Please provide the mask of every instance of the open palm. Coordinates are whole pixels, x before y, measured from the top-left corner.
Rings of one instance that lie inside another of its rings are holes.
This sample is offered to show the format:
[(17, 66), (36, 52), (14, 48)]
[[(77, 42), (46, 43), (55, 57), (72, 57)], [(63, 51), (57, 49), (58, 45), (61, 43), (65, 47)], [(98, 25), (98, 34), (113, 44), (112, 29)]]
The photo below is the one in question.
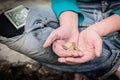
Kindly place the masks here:
[[(101, 38), (97, 33), (97, 32), (91, 29), (88, 28), (86, 29), (81, 32), (80, 32), (79, 36), (78, 47), (79, 50), (78, 51), (75, 55), (71, 56), (61, 57), (57, 60), (60, 62), (66, 63), (70, 64), (68, 63), (72, 64), (70, 63), (74, 64), (87, 62), (94, 59), (96, 56), (99, 57), (102, 49), (102, 42)], [(80, 55), (78, 54), (83, 54), (83, 56), (76, 56), (76, 54)]]

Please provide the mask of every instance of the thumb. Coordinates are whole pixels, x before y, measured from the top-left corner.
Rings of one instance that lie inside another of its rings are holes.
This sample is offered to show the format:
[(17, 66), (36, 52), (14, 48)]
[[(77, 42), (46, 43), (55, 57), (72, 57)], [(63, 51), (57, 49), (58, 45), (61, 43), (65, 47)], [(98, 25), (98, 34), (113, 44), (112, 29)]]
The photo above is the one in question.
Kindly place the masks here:
[(102, 40), (97, 40), (95, 44), (95, 55), (98, 57), (100, 57), (100, 55), (102, 51)]
[(53, 42), (59, 38), (57, 34), (53, 31), (48, 37), (44, 44), (43, 43), (43, 48), (46, 48), (50, 46)]

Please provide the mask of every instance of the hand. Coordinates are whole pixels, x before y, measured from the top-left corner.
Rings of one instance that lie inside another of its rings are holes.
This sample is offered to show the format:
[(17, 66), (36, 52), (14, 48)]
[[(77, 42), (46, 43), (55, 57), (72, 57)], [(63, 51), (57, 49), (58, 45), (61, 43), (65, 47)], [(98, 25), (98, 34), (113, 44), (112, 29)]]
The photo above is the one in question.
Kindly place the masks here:
[(73, 38), (73, 39), (77, 40), (76, 39), (78, 35), (78, 14), (72, 11), (65, 11), (62, 13), (61, 14), (59, 18), (59, 21), (60, 27), (54, 30), (49, 36), (43, 46), (45, 48), (51, 45), (54, 41), (59, 40), (64, 40), (65, 41)]
[[(48, 38), (44, 44), (44, 47), (48, 47), (49, 46), (53, 43), (53, 50), (57, 55), (61, 57), (68, 56), (72, 56), (72, 53), (74, 52), (69, 52), (62, 47), (65, 43), (70, 42), (75, 42), (76, 46), (78, 44), (77, 41), (78, 43), (79, 34), (78, 30), (76, 28), (70, 27), (69, 28), (66, 26), (62, 26), (58, 28), (51, 33)], [(56, 48), (58, 49), (55, 49)]]
[[(70, 42), (74, 42), (77, 46), (78, 42), (77, 44), (78, 40), (79, 33), (78, 30), (78, 14), (76, 12), (70, 11), (64, 11), (64, 13), (63, 11), (59, 17), (59, 19), (60, 27), (55, 30), (51, 33), (46, 41), (43, 46), (45, 48), (51, 45), (52, 43), (53, 45), (53, 51), (59, 56), (63, 56), (61, 57), (66, 56), (71, 56), (72, 52), (71, 53), (70, 55), (68, 52), (69, 51), (64, 50), (62, 46), (63, 45), (66, 43)], [(56, 47), (59, 49), (54, 49), (54, 47)], [(58, 42), (59, 44), (56, 46), (56, 45)], [(63, 54), (64, 53), (66, 54)]]
[[(80, 33), (79, 38), (79, 43), (78, 47), (79, 51), (78, 54), (80, 54), (80, 53), (84, 55), (82, 56), (75, 57), (71, 57), (67, 56), (69, 57), (65, 56), (67, 57), (61, 57), (57, 60), (60, 62), (69, 64), (73, 63), (72, 64), (82, 63), (87, 62), (94, 59), (96, 56), (99, 57), (102, 49), (102, 42), (101, 38), (96, 31), (90, 28), (88, 28), (84, 30)], [(74, 55), (73, 53), (72, 55)]]
[[(60, 57), (76, 57), (80, 56), (78, 57), (83, 56), (83, 54), (79, 52), (76, 44), (78, 43), (74, 41), (75, 42), (68, 41), (70, 42), (65, 42), (62, 40), (58, 40), (54, 42), (52, 47), (54, 52), (56, 52), (54, 53)], [(66, 48), (65, 46), (66, 44)]]

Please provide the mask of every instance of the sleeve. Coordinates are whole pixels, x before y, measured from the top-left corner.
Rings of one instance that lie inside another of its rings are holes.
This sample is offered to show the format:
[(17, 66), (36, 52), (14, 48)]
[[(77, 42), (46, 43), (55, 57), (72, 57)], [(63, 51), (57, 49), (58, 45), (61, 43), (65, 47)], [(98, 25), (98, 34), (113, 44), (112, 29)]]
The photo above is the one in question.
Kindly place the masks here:
[(111, 13), (116, 14), (120, 15), (120, 9), (118, 10), (116, 10)]
[(59, 18), (60, 14), (65, 11), (73, 11), (77, 13), (78, 13), (79, 17), (79, 23), (82, 23), (84, 19), (84, 17), (82, 13), (78, 7), (76, 0), (51, 0), (52, 8), (57, 18)]
[(115, 10), (110, 13), (110, 16), (114, 14), (116, 14), (120, 15), (120, 9), (116, 10)]

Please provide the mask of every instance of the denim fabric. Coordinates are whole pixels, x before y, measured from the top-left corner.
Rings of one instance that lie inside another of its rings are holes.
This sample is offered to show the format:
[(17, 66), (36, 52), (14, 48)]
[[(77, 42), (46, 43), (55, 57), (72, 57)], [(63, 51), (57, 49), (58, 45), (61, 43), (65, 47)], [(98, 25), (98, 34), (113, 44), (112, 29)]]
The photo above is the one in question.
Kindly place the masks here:
[(99, 1), (87, 2), (89, 3), (85, 2), (78, 2), (78, 5), (80, 9), (84, 16), (84, 21), (81, 25), (80, 23), (80, 26), (88, 26), (95, 23), (100, 21), (104, 19), (112, 14), (113, 14), (113, 12), (120, 9), (120, 0), (116, 0), (112, 1), (108, 0), (101, 0), (103, 1)]
[[(45, 49), (42, 47), (46, 39), (49, 35), (55, 28), (59, 27), (59, 24), (55, 16), (50, 7), (34, 7), (32, 8), (31, 8), (27, 18), (27, 20), (24, 33), (20, 35), (14, 37), (8, 38), (1, 36), (0, 37), (0, 42), (5, 44), (10, 48), (30, 57), (35, 60), (44, 65), (53, 69), (70, 72), (82, 73), (92, 78), (95, 78), (103, 76), (103, 78), (105, 78), (114, 73), (120, 64), (120, 33), (118, 32), (113, 33), (104, 37), (103, 38), (103, 45), (102, 52), (100, 57), (97, 57), (93, 60), (85, 63), (73, 65), (71, 65), (60, 63), (57, 61), (58, 57), (57, 54), (56, 56), (52, 50), (51, 46)], [(85, 18), (90, 17), (90, 21), (89, 18), (88, 18), (88, 22), (87, 21), (87, 18), (86, 20), (83, 24), (80, 25), (83, 25), (79, 27), (80, 32), (81, 31), (87, 27), (83, 27), (87, 25), (84, 24), (86, 23), (89, 23), (89, 21), (93, 23), (94, 21), (91, 21), (95, 19), (91, 19), (91, 16), (93, 15), (97, 16), (98, 14), (90, 14), (88, 13), (86, 12), (87, 15), (85, 16), (87, 17)], [(96, 12), (99, 10), (96, 4), (96, 7), (94, 5), (93, 7), (96, 8)], [(101, 21), (101, 17), (98, 17), (95, 21), (98, 20), (100, 19)], [(92, 10), (89, 6), (90, 10), (94, 12), (94, 10)], [(102, 16), (107, 16), (107, 14)], [(88, 25), (87, 26), (91, 25), (91, 23)], [(80, 3), (83, 4), (85, 3)], [(118, 4), (117, 2), (116, 4)], [(89, 14), (89, 16), (87, 16), (88, 15)]]

